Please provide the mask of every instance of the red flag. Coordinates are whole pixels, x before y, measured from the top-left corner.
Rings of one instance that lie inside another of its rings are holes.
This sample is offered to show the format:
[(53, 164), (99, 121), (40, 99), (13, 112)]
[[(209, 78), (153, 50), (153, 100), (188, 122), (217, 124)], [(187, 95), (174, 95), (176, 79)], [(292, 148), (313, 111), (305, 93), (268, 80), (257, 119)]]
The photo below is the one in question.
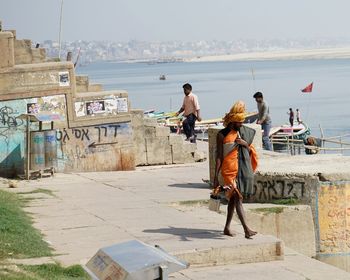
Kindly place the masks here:
[(307, 86), (303, 89), (301, 91), (304, 93), (311, 93), (313, 88), (313, 82)]

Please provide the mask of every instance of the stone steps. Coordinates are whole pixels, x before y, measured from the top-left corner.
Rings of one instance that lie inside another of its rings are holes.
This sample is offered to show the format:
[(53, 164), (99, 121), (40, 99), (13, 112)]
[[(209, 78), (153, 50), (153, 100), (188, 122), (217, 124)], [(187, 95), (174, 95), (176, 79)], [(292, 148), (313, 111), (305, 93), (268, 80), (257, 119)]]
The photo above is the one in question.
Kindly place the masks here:
[(188, 242), (175, 239), (171, 242), (168, 240), (160, 240), (151, 242), (152, 245), (158, 245), (165, 250), (181, 260), (188, 262), (190, 266), (207, 266), (264, 262), (279, 260), (284, 260), (284, 242), (272, 236), (258, 234), (252, 239), (245, 239), (242, 233), (234, 237), (227, 237), (223, 235), (219, 237), (214, 237), (210, 231), (196, 234), (193, 234), (192, 238), (188, 238)]

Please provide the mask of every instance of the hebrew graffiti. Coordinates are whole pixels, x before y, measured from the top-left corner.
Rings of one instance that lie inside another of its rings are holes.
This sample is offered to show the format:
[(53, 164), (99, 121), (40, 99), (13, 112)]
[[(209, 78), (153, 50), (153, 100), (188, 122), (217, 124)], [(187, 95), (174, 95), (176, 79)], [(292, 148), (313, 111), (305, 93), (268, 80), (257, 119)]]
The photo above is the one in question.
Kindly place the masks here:
[(269, 201), (275, 199), (291, 198), (300, 199), (304, 197), (305, 193), (305, 182), (303, 181), (294, 180), (272, 179), (257, 179), (254, 185), (254, 189), (253, 196), (259, 201)]
[(131, 125), (128, 123), (122, 123), (118, 124), (109, 124), (85, 127), (73, 128), (70, 129), (66, 128), (60, 129), (56, 131), (56, 138), (62, 150), (62, 152), (59, 159), (67, 166), (76, 168), (82, 165), (86, 166), (90, 164), (92, 165), (96, 165), (96, 158), (101, 157), (101, 159), (106, 157), (106, 152), (110, 155), (115, 155), (117, 149), (119, 153), (122, 145), (126, 143), (130, 146), (130, 142), (132, 134), (131, 131)]

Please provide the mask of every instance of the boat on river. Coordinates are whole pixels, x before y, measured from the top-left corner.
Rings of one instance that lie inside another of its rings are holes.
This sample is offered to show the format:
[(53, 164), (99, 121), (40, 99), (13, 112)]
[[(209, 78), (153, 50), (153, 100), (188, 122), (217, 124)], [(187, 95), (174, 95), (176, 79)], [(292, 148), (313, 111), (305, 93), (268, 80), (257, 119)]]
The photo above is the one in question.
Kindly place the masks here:
[[(155, 112), (153, 111), (146, 114), (146, 116), (157, 119), (157, 121), (159, 124), (170, 128), (171, 132), (178, 133), (182, 132), (182, 125), (183, 117), (176, 116), (176, 112)], [(224, 119), (220, 118), (216, 118), (214, 119), (209, 119), (200, 121), (196, 121), (195, 128), (195, 133), (207, 133), (209, 127), (222, 125)], [(258, 112), (252, 112), (248, 113), (244, 123), (253, 123), (257, 120), (258, 116)]]
[(310, 129), (306, 123), (302, 122), (300, 123), (294, 122), (293, 126), (287, 124), (271, 128), (269, 137), (273, 146), (273, 150), (281, 151), (287, 149), (289, 143), (294, 144), (305, 142), (305, 141), (310, 134)]

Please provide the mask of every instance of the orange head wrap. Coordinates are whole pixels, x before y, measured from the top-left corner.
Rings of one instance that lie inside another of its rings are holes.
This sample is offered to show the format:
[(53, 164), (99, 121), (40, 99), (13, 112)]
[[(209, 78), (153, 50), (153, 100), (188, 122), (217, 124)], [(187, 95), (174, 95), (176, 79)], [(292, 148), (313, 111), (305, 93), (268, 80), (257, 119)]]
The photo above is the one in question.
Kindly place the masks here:
[(232, 107), (229, 112), (230, 113), (227, 113), (223, 119), (223, 124), (226, 128), (227, 127), (229, 123), (236, 122), (244, 122), (244, 121), (246, 117), (245, 103), (242, 101), (237, 101)]

